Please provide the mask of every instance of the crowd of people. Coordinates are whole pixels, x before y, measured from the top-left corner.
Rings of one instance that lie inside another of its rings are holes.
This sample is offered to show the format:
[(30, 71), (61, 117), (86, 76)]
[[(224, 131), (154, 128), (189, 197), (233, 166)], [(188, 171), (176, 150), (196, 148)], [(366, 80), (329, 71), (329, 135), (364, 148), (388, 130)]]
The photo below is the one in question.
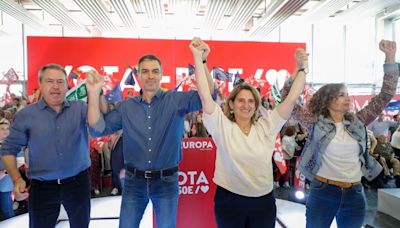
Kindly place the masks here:
[[(102, 177), (107, 170), (111, 170), (113, 194), (121, 193), (120, 227), (138, 227), (148, 202), (152, 201), (157, 227), (175, 227), (179, 195), (178, 182), (178, 165), (182, 158), (181, 139), (189, 137), (212, 137), (217, 146), (214, 179), (217, 188), (214, 198), (215, 219), (218, 227), (275, 227), (276, 208), (273, 190), (283, 182), (283, 187), (290, 188), (294, 157), (300, 157), (299, 169), (307, 178), (309, 185), (309, 194), (306, 206), (307, 227), (329, 227), (335, 217), (338, 227), (362, 227), (366, 210), (363, 184), (368, 185), (381, 175), (384, 180), (393, 178), (400, 187), (400, 164), (398, 159), (400, 148), (400, 121), (384, 121), (381, 113), (395, 94), (399, 71), (395, 62), (396, 44), (390, 41), (382, 40), (378, 46), (385, 56), (383, 84), (380, 93), (373, 98), (367, 106), (355, 113), (350, 112), (351, 103), (347, 88), (344, 84), (328, 84), (322, 87), (302, 106), (298, 100), (303, 92), (308, 72), (308, 56), (304, 49), (298, 48), (294, 54), (296, 65), (292, 75), (286, 82), (282, 92), (282, 101), (278, 106), (267, 97), (261, 98), (258, 90), (245, 82), (236, 85), (227, 97), (215, 87), (207, 66), (207, 59), (211, 50), (207, 43), (196, 37), (188, 45), (194, 60), (197, 91), (178, 92), (161, 90), (162, 62), (157, 56), (150, 54), (142, 56), (138, 62), (138, 79), (141, 85), (140, 95), (130, 97), (117, 104), (108, 104), (101, 92), (104, 79), (95, 69), (86, 73), (87, 101), (67, 101), (65, 97), (68, 88), (66, 71), (61, 65), (49, 64), (42, 67), (38, 74), (41, 98), (33, 102), (23, 97), (14, 97), (15, 103), (3, 108), (0, 119), (0, 156), (0, 192), (1, 208), (4, 218), (13, 216), (11, 193), (17, 199), (28, 199), (30, 227), (55, 227), (61, 203), (66, 210), (71, 227), (88, 227), (90, 220), (90, 199), (92, 195), (100, 194)], [(276, 134), (281, 134), (283, 155), (288, 169), (286, 173), (274, 172), (273, 156)], [(101, 151), (88, 145), (91, 137), (103, 137), (109, 135)], [(18, 157), (25, 158), (21, 167)]]

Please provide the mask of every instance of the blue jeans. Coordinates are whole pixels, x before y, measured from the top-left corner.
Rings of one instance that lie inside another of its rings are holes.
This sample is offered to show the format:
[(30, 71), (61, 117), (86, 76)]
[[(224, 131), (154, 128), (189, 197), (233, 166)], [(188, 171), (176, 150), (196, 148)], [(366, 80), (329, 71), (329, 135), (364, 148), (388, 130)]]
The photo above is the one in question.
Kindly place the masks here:
[(14, 216), (13, 206), (13, 202), (11, 197), (11, 193), (13, 192), (0, 192), (0, 211), (3, 215), (5, 219), (9, 218)]
[(90, 220), (90, 179), (87, 169), (74, 177), (70, 178), (67, 182), (58, 185), (57, 181), (42, 181), (32, 180), (31, 183), (28, 208), (29, 206), (29, 220), (30, 228), (41, 227), (39, 228), (55, 227), (62, 203), (68, 215), (69, 223), (71, 228), (83, 228), (88, 227)]
[(214, 210), (215, 212), (216, 222), (219, 228), (244, 228), (242, 227), (251, 228), (266, 227), (271, 228), (275, 227), (276, 217), (276, 207), (273, 192), (263, 196), (257, 197), (247, 197), (233, 193), (219, 186), (217, 187), (214, 199), (215, 206)]
[(329, 228), (335, 216), (336, 217), (337, 227), (340, 228), (360, 228), (363, 224), (366, 211), (365, 202), (365, 197), (362, 184), (355, 185), (349, 188), (343, 189), (337, 186), (331, 185), (314, 179), (311, 183), (310, 193), (306, 205), (306, 216), (307, 228)]
[(143, 177), (137, 176), (133, 173), (127, 170), (126, 169), (124, 184), (123, 183), (122, 199), (120, 215), (120, 228), (125, 228), (138, 227), (143, 216), (146, 207), (150, 199), (152, 202), (156, 218), (156, 223), (158, 228), (171, 228), (176, 227), (176, 217), (179, 193), (178, 182), (178, 171), (169, 176), (161, 176), (160, 178), (152, 179), (147, 179)]

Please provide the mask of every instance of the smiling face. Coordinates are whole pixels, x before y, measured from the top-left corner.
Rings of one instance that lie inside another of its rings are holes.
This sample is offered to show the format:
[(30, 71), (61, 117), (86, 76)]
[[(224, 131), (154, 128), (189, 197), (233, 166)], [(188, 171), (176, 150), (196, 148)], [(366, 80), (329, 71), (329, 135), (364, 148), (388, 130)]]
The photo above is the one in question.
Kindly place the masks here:
[(161, 66), (158, 61), (154, 60), (145, 60), (140, 63), (139, 70), (139, 79), (141, 83), (142, 89), (145, 92), (156, 92), (160, 87), (161, 78), (162, 78)]
[(44, 100), (48, 106), (54, 109), (61, 107), (63, 103), (68, 89), (67, 85), (66, 76), (63, 71), (56, 69), (47, 68), (49, 69), (44, 70), (40, 82), (40, 90)]
[(254, 114), (256, 109), (256, 100), (253, 95), (253, 94), (250, 90), (244, 89), (237, 94), (237, 95), (233, 101), (230, 100), (229, 103), (230, 109), (233, 110), (234, 115), (236, 120), (239, 119), (247, 121), (250, 121)]
[(351, 100), (348, 94), (348, 92), (347, 88), (341, 88), (338, 92), (336, 96), (331, 102), (328, 107), (329, 111), (332, 112), (336, 112), (343, 113), (343, 114), (349, 111), (351, 106)]

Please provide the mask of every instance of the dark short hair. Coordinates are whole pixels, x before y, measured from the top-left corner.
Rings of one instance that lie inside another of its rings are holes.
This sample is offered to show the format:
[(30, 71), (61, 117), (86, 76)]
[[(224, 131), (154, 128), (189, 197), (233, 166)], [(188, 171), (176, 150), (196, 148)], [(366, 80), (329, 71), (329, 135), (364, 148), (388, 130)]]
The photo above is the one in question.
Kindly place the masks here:
[(38, 75), (39, 79), (39, 82), (41, 82), (43, 77), (44, 72), (48, 69), (53, 69), (61, 71), (65, 76), (66, 82), (67, 80), (67, 74), (65, 70), (61, 65), (52, 63), (50, 64), (48, 64), (42, 67), (41, 68), (39, 71)]
[(144, 61), (157, 61), (159, 64), (161, 69), (159, 70), (162, 70), (162, 64), (160, 59), (156, 56), (152, 54), (148, 54), (143, 56), (139, 59), (138, 64), (138, 69), (139, 67), (138, 71), (140, 72), (140, 64)]

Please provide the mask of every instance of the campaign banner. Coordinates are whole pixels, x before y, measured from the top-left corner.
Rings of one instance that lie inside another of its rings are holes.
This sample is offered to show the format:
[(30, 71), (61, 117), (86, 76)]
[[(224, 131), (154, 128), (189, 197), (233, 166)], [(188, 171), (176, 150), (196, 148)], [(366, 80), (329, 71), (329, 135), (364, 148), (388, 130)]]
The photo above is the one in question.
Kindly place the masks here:
[(177, 228), (184, 228), (189, 227), (194, 228), (211, 228), (216, 227), (216, 224), (214, 214), (214, 198), (216, 187), (212, 180), (214, 174), (215, 164), (216, 146), (211, 138), (186, 138), (182, 140), (182, 147), (183, 159), (179, 166), (179, 192), (180, 196), (178, 205), (177, 222)]
[(299, 167), (300, 157), (295, 157), (296, 161), (294, 170), (295, 170), (293, 181), (294, 183), (294, 188), (298, 190), (304, 190), (305, 188), (305, 182), (306, 178), (305, 177), (300, 171), (298, 167)]
[[(193, 83), (185, 83), (192, 80), (187, 77), (192, 70), (189, 64), (193, 64), (193, 57), (189, 48), (190, 40), (137, 39), (117, 38), (49, 37), (27, 36), (28, 94), (32, 94), (33, 90), (38, 87), (38, 72), (41, 67), (49, 63), (56, 63), (64, 66), (71, 79), (70, 82), (78, 85), (80, 80), (84, 80), (86, 70), (95, 69), (106, 76), (105, 83), (107, 88), (103, 87), (105, 94), (119, 83), (124, 96), (127, 96), (128, 91), (132, 91), (133, 95), (137, 95), (141, 89), (136, 76), (132, 83), (126, 83), (132, 73), (132, 69), (137, 68), (137, 62), (141, 56), (151, 53), (160, 58), (162, 62), (162, 76), (161, 87), (168, 89), (175, 89), (181, 82), (186, 81), (176, 89), (183, 91), (193, 89)], [(234, 41), (212, 41), (206, 40), (212, 50), (206, 62), (210, 70), (217, 68), (232, 75), (238, 75), (248, 83), (260, 88), (262, 95), (270, 91), (271, 85), (275, 85), (280, 89), (289, 73), (295, 68), (295, 62), (294, 55), (297, 48), (305, 48), (305, 43), (244, 42)], [(233, 89), (234, 80), (228, 80), (217, 85), (227, 93)]]

